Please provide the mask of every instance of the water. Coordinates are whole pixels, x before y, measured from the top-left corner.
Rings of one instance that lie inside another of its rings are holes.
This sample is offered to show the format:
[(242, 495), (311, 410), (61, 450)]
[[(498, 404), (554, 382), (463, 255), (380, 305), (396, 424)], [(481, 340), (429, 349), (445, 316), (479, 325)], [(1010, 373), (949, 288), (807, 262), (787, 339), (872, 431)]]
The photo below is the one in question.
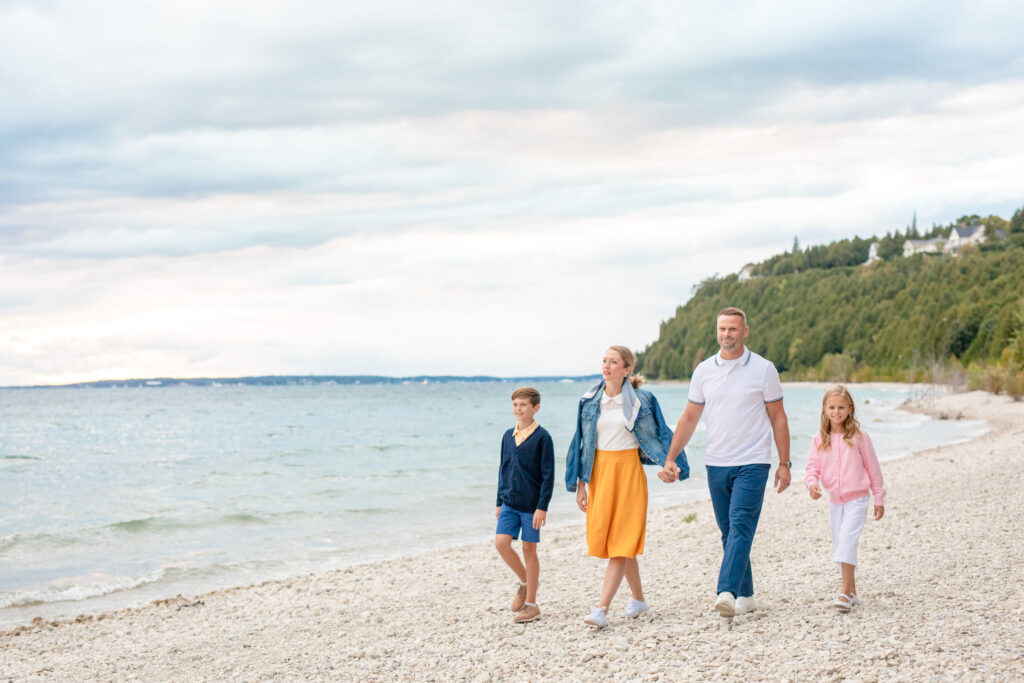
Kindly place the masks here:
[[(490, 538), (494, 530), (493, 512), (500, 436), (512, 423), (509, 397), (513, 384), (251, 386), (0, 390), (0, 628), (22, 623), (38, 615), (50, 620), (123, 607), (158, 598), (330, 569)], [(981, 423), (940, 421), (895, 410), (908, 395), (905, 388), (855, 388), (859, 414), (883, 461), (931, 446), (965, 440), (985, 430)], [(564, 487), (564, 454), (572, 434), (578, 397), (588, 386), (578, 383), (536, 384), (544, 398), (537, 419), (553, 434), (556, 453), (556, 487), (548, 518), (551, 525), (578, 523), (584, 519)], [(798, 478), (818, 420), (821, 386), (786, 385), (786, 406), (793, 436), (794, 481)], [(693, 470), (692, 480), (667, 486), (647, 467), (652, 509), (707, 496), (702, 463), (703, 423), (687, 450)], [(671, 425), (685, 406), (686, 384), (653, 385)]]

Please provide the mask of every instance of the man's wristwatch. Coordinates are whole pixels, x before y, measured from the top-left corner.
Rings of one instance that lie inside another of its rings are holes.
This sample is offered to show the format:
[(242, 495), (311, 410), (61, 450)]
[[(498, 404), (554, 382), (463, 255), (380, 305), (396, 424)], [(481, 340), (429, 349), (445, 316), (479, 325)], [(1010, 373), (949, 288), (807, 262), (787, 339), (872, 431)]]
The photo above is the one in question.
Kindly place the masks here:
[(781, 467), (785, 467), (789, 469), (791, 469), (792, 465), (792, 461), (787, 461), (785, 462), (780, 462), (779, 465)]

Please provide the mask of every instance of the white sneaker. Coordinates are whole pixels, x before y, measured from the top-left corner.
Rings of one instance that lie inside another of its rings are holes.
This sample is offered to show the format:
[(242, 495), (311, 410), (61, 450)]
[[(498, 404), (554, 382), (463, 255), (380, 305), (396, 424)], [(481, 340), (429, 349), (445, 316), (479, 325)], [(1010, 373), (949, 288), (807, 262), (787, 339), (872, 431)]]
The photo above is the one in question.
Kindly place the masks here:
[(584, 622), (588, 625), (595, 628), (604, 628), (607, 624), (607, 620), (605, 610), (605, 608), (593, 607), (589, 615), (584, 618)]
[(755, 611), (757, 608), (757, 603), (753, 596), (744, 596), (736, 599), (735, 604), (735, 614), (740, 615)]
[(720, 592), (714, 605), (714, 609), (718, 611), (722, 617), (733, 617), (736, 613), (736, 601), (734, 595), (729, 592)]
[(622, 614), (623, 617), (630, 618), (634, 618), (649, 609), (649, 607), (645, 600), (640, 600), (640, 601), (631, 598), (625, 610)]

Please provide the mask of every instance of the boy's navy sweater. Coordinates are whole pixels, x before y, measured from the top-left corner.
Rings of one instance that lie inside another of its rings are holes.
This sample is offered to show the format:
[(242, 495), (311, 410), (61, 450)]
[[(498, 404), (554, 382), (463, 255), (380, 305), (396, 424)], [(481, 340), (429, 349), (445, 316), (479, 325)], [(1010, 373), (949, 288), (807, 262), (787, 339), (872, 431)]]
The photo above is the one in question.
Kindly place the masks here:
[(548, 432), (539, 424), (535, 431), (518, 446), (515, 445), (514, 428), (509, 429), (503, 436), (501, 444), (501, 458), (496, 506), (506, 505), (521, 512), (532, 513), (537, 509), (546, 511), (552, 495), (554, 478), (554, 461), (553, 442)]

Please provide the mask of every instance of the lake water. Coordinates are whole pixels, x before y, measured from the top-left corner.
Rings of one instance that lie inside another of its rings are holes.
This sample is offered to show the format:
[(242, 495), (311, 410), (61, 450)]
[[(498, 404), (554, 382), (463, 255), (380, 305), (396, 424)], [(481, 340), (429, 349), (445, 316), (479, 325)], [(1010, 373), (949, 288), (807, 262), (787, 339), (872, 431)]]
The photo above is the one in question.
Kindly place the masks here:
[[(501, 433), (513, 424), (509, 396), (514, 384), (498, 382), (396, 385), (243, 386), (43, 389), (0, 389), (0, 628), (41, 617), (54, 619), (134, 605), (155, 599), (319, 571), (491, 538), (494, 530), (493, 511)], [(982, 423), (942, 421), (897, 410), (912, 388), (853, 387), (859, 416), (884, 461), (925, 448), (968, 439), (986, 430)], [(538, 420), (555, 439), (557, 481), (548, 524), (561, 525), (584, 521), (563, 484), (564, 456), (572, 434), (577, 403), (587, 383), (536, 383), (543, 397)], [(798, 477), (817, 423), (822, 386), (785, 385), (785, 403), (793, 437), (794, 480)], [(647, 468), (652, 509), (707, 496), (702, 460), (704, 435), (702, 424), (688, 449), (693, 479), (667, 487)], [(686, 384), (651, 385), (672, 426), (686, 404)]]

